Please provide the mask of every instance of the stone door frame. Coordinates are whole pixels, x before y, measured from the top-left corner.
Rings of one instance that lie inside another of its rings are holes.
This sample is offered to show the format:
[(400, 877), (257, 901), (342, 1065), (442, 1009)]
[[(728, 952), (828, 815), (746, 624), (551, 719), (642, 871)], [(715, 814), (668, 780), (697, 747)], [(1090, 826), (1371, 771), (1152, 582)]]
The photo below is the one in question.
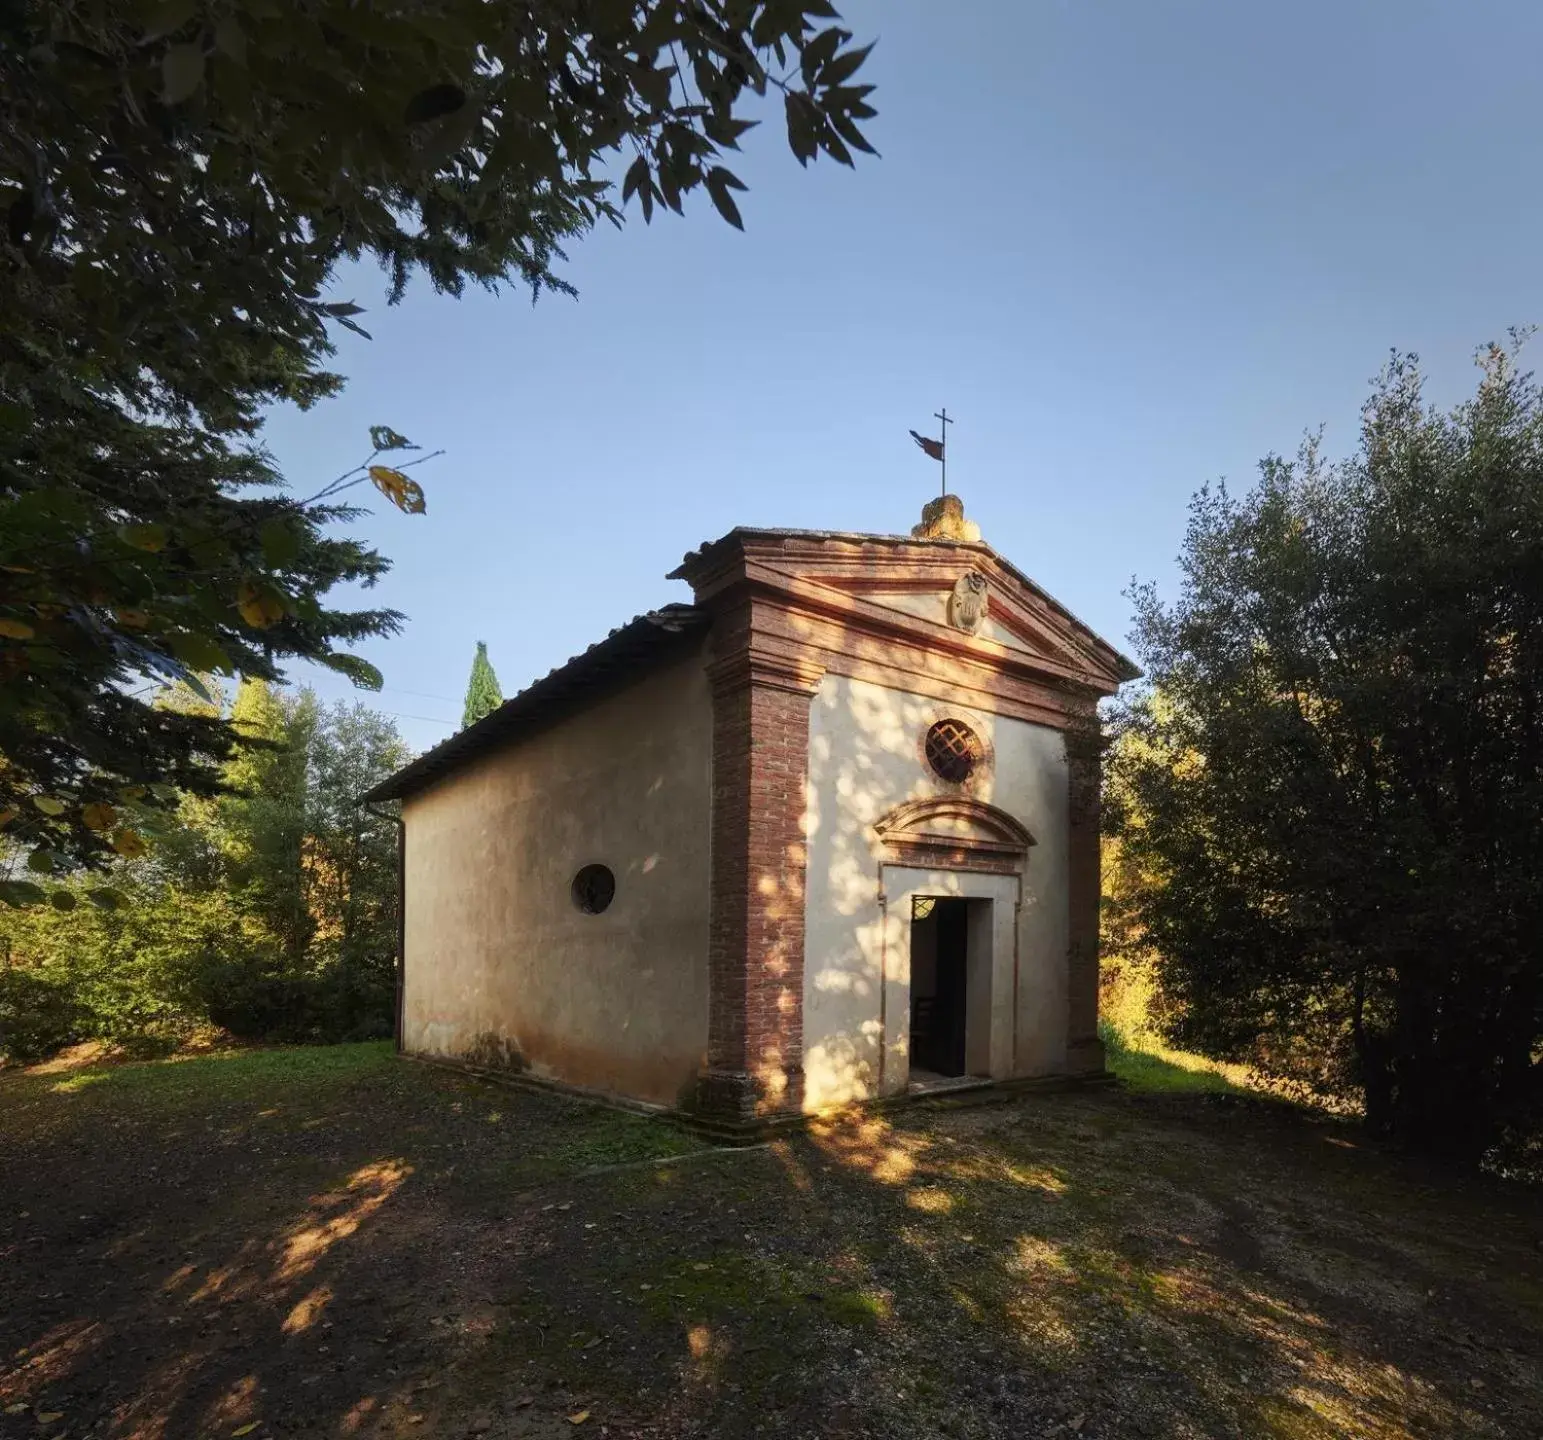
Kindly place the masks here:
[(972, 903), (968, 919), (966, 1002), (966, 1065), (969, 1072), (998, 1080), (1012, 1077), (1016, 1052), (1019, 912), (1022, 901), (1022, 876), (951, 870), (924, 870), (888, 863), (881, 868), (882, 954), (880, 1021), (883, 1030), (878, 1087), (880, 1096), (905, 1093), (910, 1079), (909, 1047), (912, 916), (915, 899), (925, 897), (964, 899)]
[(881, 849), (879, 896), (882, 920), (879, 1095), (903, 1094), (909, 1083), (911, 928), (915, 900), (925, 897), (956, 898), (971, 902), (967, 934), (966, 1025), (966, 1065), (968, 1072), (999, 1081), (1013, 1077), (1016, 1066), (1019, 995), (1019, 921), (1033, 836), (1010, 814), (969, 796), (946, 795), (903, 803), (874, 827)]

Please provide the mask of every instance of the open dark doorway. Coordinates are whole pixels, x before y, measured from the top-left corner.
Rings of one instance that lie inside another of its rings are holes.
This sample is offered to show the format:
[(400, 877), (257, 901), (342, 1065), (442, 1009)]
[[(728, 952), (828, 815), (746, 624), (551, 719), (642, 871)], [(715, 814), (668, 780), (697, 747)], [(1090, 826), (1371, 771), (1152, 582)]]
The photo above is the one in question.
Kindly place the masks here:
[(968, 901), (959, 898), (917, 897), (913, 907), (911, 957), (910, 1065), (913, 1072), (922, 1071), (951, 1078), (966, 1075), (966, 1003), (968, 944)]

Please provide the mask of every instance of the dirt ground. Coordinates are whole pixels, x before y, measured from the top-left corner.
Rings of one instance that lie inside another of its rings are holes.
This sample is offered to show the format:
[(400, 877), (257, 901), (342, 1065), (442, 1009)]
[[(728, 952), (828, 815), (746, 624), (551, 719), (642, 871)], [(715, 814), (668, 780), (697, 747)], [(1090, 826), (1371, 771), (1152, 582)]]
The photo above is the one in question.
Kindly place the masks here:
[(468, 1079), (362, 1046), (0, 1076), (0, 1440), (230, 1436), (738, 1437), (1346, 1437), (1543, 1435), (1543, 1200), (1536, 1191), (1452, 1182), (1365, 1146), (1353, 1129), (1229, 1095), (1142, 1095), (1113, 1090), (1034, 1096), (980, 1108), (920, 1108), (836, 1124), (753, 1151), (714, 1151), (658, 1122)]

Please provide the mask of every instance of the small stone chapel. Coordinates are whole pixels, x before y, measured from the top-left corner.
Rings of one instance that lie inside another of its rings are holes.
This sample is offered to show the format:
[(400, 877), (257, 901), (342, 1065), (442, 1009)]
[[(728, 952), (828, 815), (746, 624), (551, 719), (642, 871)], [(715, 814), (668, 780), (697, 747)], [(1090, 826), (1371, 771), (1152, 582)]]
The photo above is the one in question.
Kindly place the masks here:
[(739, 528), (689, 554), (670, 576), (691, 586), (692, 600), (644, 613), (400, 771), (366, 798), (402, 800), (405, 910), (398, 1043), (406, 1050), (686, 1111), (729, 1127), (929, 1088), (1103, 1073), (1097, 1029), (1099, 868), (1097, 705), (1137, 669), (983, 541), (954, 495), (930, 502), (910, 536)]

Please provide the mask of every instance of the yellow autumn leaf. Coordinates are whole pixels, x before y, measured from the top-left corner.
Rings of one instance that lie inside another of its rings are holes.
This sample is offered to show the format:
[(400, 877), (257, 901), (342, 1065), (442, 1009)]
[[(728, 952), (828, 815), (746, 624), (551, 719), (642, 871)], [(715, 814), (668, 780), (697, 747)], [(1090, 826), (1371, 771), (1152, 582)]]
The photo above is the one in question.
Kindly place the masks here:
[(242, 617), (252, 628), (263, 629), (277, 623), (285, 613), (284, 599), (276, 589), (247, 581), (242, 583), (238, 593), (237, 606)]
[(371, 479), (379, 491), (395, 502), (403, 491), (409, 479), (401, 472), (391, 467), (375, 465), (369, 467), (368, 472)]
[(261, 1422), (254, 1421), (246, 1424), (236, 1429), (232, 1433), (232, 1437), (242, 1437), (250, 1434), (256, 1430)]
[(0, 618), (0, 636), (11, 639), (21, 641), (32, 639), (35, 634), (34, 628), (25, 622), (8, 618)]
[(426, 506), (424, 492), (417, 482), (394, 468), (379, 465), (369, 467), (368, 472), (377, 489), (406, 514), (425, 514)]
[(112, 848), (119, 854), (130, 859), (140, 858), (148, 853), (148, 843), (135, 831), (126, 827), (118, 829), (113, 835), (111, 841)]
[(39, 1411), (35, 1413), (35, 1419), (39, 1425), (46, 1425), (51, 1424), (63, 1418), (63, 1412), (47, 1412)]
[(31, 800), (35, 808), (45, 815), (55, 817), (64, 813), (67, 808), (65, 802), (49, 795), (34, 795)]
[(587, 1409), (566, 1416), (568, 1423), (576, 1426), (584, 1423), (590, 1418), (590, 1413)]
[(117, 819), (117, 813), (114, 807), (104, 802), (93, 802), (84, 806), (82, 812), (82, 821), (89, 830), (102, 831), (111, 827)]

